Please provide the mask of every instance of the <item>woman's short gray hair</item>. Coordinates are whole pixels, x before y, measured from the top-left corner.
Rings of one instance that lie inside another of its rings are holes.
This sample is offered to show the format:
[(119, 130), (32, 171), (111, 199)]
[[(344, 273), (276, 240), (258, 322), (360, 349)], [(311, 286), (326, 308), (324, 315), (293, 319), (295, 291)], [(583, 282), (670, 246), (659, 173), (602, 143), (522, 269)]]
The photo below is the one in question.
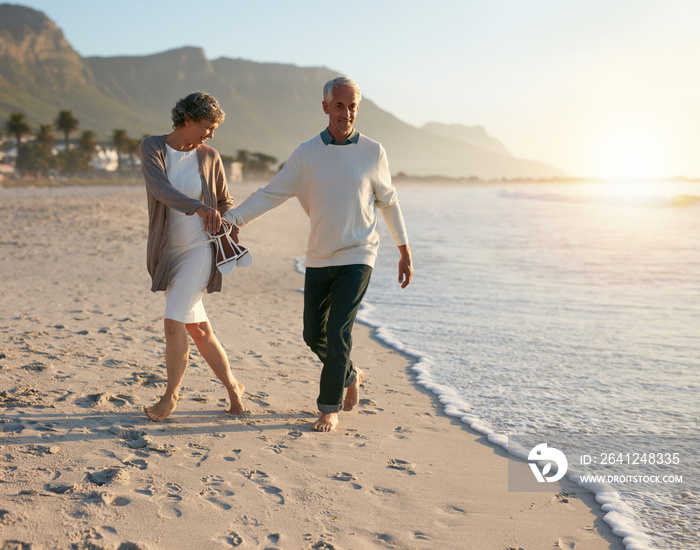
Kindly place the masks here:
[(221, 108), (216, 98), (205, 92), (201, 91), (197, 91), (179, 100), (178, 101), (172, 111), (173, 128), (178, 128), (184, 126), (187, 119), (198, 122), (204, 119), (211, 120), (218, 124), (222, 123), (225, 117), (225, 113)]
[(359, 85), (351, 79), (345, 76), (340, 75), (328, 81), (324, 86), (323, 93), (324, 100), (327, 104), (331, 102), (334, 89), (339, 86), (348, 86), (354, 89), (358, 97), (358, 103), (362, 100), (361, 91)]

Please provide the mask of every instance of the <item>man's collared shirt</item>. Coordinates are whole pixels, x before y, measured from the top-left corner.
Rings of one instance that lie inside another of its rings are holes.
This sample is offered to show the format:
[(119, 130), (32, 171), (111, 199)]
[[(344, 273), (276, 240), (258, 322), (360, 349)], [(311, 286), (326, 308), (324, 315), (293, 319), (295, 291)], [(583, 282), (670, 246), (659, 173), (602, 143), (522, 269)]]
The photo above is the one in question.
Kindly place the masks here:
[(360, 134), (354, 127), (352, 132), (345, 142), (340, 143), (334, 139), (327, 127), (320, 135), (322, 140), (325, 145), (342, 145), (355, 144), (359, 141)]

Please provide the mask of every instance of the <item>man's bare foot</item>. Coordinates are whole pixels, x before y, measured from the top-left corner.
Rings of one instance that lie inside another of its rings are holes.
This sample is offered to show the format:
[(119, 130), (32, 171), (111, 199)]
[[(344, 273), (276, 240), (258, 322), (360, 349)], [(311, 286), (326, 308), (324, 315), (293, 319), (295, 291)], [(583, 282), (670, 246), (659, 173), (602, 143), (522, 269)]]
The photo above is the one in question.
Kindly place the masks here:
[(345, 397), (343, 403), (343, 411), (350, 411), (359, 404), (359, 395), (360, 385), (364, 379), (364, 372), (359, 368), (355, 367), (356, 373), (355, 381), (347, 388)]
[(328, 432), (334, 430), (338, 424), (338, 417), (337, 413), (326, 414), (322, 413), (319, 418), (312, 426), (312, 431), (323, 432)]
[(245, 387), (241, 383), (236, 381), (232, 389), (233, 390), (229, 390), (229, 396), (231, 403), (231, 407), (227, 412), (231, 414), (239, 414), (245, 411), (246, 409), (243, 403), (243, 398), (245, 391)]
[(178, 398), (175, 396), (164, 395), (159, 402), (151, 407), (147, 408), (144, 407), (144, 412), (149, 419), (155, 422), (161, 421), (165, 419), (173, 412), (176, 407)]

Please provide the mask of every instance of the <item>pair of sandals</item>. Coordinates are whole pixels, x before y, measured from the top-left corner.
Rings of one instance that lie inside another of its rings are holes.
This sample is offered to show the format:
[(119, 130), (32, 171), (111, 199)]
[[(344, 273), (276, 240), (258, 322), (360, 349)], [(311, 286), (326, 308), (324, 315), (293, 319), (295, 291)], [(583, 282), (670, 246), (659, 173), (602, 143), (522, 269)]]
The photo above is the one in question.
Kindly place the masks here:
[(219, 271), (223, 274), (229, 274), (236, 266), (245, 267), (250, 266), (253, 262), (253, 257), (249, 249), (236, 243), (231, 235), (233, 225), (226, 220), (222, 220), (222, 226), (219, 232), (215, 235), (208, 233), (212, 242), (216, 245), (216, 264)]

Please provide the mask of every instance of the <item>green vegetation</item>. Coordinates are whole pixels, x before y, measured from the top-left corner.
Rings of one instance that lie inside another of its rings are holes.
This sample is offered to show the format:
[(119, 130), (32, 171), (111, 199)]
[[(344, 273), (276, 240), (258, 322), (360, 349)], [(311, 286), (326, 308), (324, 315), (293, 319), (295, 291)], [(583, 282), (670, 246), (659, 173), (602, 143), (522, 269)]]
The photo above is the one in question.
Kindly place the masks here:
[(31, 127), (27, 122), (24, 113), (12, 113), (7, 122), (7, 130), (9, 134), (15, 137), (17, 147), (19, 147), (23, 136), (29, 134), (31, 131)]
[(71, 111), (67, 110), (61, 110), (54, 123), (57, 130), (63, 132), (65, 139), (65, 149), (67, 152), (70, 148), (70, 144), (69, 137), (71, 133), (77, 130), (79, 124), (78, 120), (74, 117)]
[(54, 142), (54, 138), (51, 125), (46, 124), (39, 126), (33, 142), (19, 144), (17, 157), (16, 168), (21, 171), (30, 171), (42, 176), (48, 176), (52, 170), (56, 165), (56, 159), (52, 152)]
[[(96, 133), (91, 130), (83, 130), (77, 142), (77, 147), (71, 146), (70, 136), (78, 130), (79, 122), (70, 110), (61, 110), (52, 124), (39, 124), (34, 133), (23, 112), (12, 112), (5, 123), (6, 135), (14, 139), (17, 149), (17, 156), (15, 164), (17, 175), (23, 178), (64, 176), (87, 178), (96, 177), (97, 173), (90, 163), (98, 147)], [(134, 179), (139, 180), (138, 167), (138, 158), (140, 142), (144, 138), (130, 138), (124, 128), (112, 130), (110, 142), (102, 145), (114, 147), (117, 152), (118, 164), (117, 176), (100, 174), (101, 178), (114, 183), (114, 177)], [(251, 152), (242, 149), (237, 151), (236, 156), (222, 155), (223, 163), (241, 162), (243, 173), (257, 176), (272, 176), (275, 172), (276, 158), (261, 152)], [(57, 152), (54, 147), (56, 140), (53, 133), (54, 129), (62, 133), (64, 138), (64, 150)], [(11, 148), (12, 142), (8, 141), (4, 148)], [(33, 139), (25, 139), (33, 133)], [(2, 135), (0, 131), (0, 144)]]

